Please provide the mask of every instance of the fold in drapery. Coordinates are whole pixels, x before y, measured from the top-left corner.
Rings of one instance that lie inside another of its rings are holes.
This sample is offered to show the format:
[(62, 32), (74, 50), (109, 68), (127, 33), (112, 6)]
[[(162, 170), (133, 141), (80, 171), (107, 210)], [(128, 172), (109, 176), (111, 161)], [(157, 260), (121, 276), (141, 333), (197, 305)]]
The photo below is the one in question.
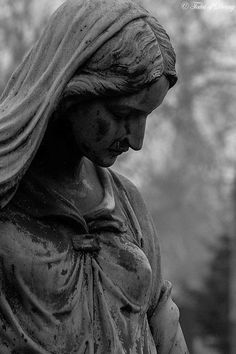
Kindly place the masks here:
[[(83, 218), (72, 203), (60, 197), (44, 183), (30, 172), (25, 176), (15, 197), (1, 213), (0, 222), (0, 289), (0, 344), (3, 354), (11, 354), (15, 347), (22, 354), (31, 352), (43, 354), (56, 353), (102, 353), (123, 354), (128, 352), (149, 354), (168, 353), (173, 344), (173, 349), (170, 353), (185, 353), (182, 334), (179, 326), (178, 310), (171, 300), (170, 295), (171, 286), (168, 282), (164, 282), (161, 276), (159, 243), (151, 219), (139, 194), (134, 186), (123, 177), (99, 167), (97, 172), (105, 192), (103, 201)], [(90, 244), (96, 238), (96, 244)]]
[[(160, 293), (161, 279), (158, 268), (152, 270), (149, 260), (141, 246), (140, 238), (142, 233), (137, 217), (123, 189), (117, 188), (111, 174), (105, 169), (99, 169), (100, 180), (105, 190), (104, 197), (101, 203), (82, 218), (79, 212), (69, 201), (61, 198), (51, 189), (30, 172), (25, 176), (15, 197), (5, 209), (10, 222), (0, 222), (0, 257), (3, 261), (0, 265), (2, 297), (0, 299), (0, 311), (5, 317), (0, 319), (0, 323), (6, 330), (0, 332), (0, 344), (7, 354), (11, 353), (14, 348), (23, 353), (32, 350), (36, 353), (86, 353), (91, 354), (100, 353), (124, 354), (129, 352), (155, 354), (156, 350), (149, 327), (146, 313), (149, 306), (153, 286), (152, 275), (156, 276), (158, 285), (155, 289), (156, 296)], [(10, 287), (15, 295), (10, 297), (7, 292)], [(44, 203), (49, 206), (45, 211)], [(8, 347), (4, 348), (4, 342)]]
[(141, 7), (135, 0), (68, 0), (56, 11), (48, 25), (39, 39), (12, 76), (5, 90), (0, 99), (0, 206), (3, 207), (13, 196), (17, 188), (17, 184), (24, 174), (33, 158), (44, 134), (50, 116), (56, 106), (65, 87), (75, 72), (78, 72), (85, 62), (107, 41), (125, 26), (133, 20), (149, 16), (148, 12)]

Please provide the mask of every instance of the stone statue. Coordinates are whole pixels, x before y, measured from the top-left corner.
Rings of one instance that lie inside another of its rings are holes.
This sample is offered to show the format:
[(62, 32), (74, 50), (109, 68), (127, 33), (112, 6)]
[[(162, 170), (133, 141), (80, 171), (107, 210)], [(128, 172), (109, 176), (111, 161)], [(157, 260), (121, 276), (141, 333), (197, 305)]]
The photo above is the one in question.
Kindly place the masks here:
[(171, 284), (162, 278), (159, 245), (152, 221), (138, 192), (130, 181), (109, 169), (119, 155), (130, 148), (141, 150), (147, 115), (161, 104), (167, 92), (176, 83), (175, 55), (168, 36), (157, 20), (153, 17), (134, 0), (68, 0), (55, 12), (41, 36), (12, 76), (0, 100), (0, 283), (0, 354), (7, 354), (122, 354), (135, 353), (184, 354), (187, 350), (179, 322), (178, 309), (170, 298)]

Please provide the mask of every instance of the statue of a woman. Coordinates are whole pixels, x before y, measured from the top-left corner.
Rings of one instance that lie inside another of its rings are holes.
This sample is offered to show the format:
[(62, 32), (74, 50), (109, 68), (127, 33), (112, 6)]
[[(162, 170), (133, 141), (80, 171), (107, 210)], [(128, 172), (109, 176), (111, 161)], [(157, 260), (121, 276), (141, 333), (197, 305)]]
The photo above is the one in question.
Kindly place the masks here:
[(41, 36), (11, 78), (0, 100), (0, 299), (0, 354), (93, 354), (149, 354), (185, 354), (187, 350), (179, 323), (178, 309), (170, 298), (171, 284), (163, 280), (161, 272), (159, 244), (151, 219), (137, 190), (128, 180), (109, 169), (119, 154), (130, 149), (141, 150), (144, 135), (146, 119), (150, 112), (160, 105), (169, 89), (176, 83), (175, 55), (168, 36), (157, 20), (133, 0), (68, 0), (55, 12)]

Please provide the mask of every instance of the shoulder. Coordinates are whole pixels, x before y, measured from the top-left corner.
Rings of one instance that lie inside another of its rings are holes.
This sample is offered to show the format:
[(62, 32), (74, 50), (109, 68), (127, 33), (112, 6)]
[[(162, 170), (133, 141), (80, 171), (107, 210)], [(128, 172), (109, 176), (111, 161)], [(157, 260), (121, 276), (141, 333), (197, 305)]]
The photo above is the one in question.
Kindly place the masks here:
[(121, 200), (122, 198), (122, 188), (125, 193), (134, 212), (138, 221), (143, 232), (146, 236), (148, 242), (152, 244), (154, 241), (159, 249), (159, 242), (154, 224), (150, 213), (138, 189), (129, 179), (110, 169), (108, 170), (111, 174), (114, 182), (116, 186), (118, 195)]
[[(122, 198), (121, 187), (125, 192), (133, 211), (139, 223), (142, 234), (142, 241), (143, 241), (141, 246), (144, 252), (148, 259), (152, 269), (153, 278), (152, 295), (151, 294), (152, 303), (151, 307), (156, 303), (159, 297), (161, 287), (162, 283), (161, 266), (160, 248), (159, 239), (157, 234), (156, 229), (151, 216), (140, 193), (137, 188), (130, 180), (125, 177), (114, 171), (109, 169), (109, 171), (111, 174), (118, 193), (120, 199)], [(132, 213), (128, 214), (131, 218)]]
[(120, 174), (113, 170), (109, 169), (109, 171), (112, 176), (114, 182), (120, 191), (121, 187), (125, 192), (127, 196), (133, 207), (133, 208), (137, 208), (140, 212), (140, 208), (143, 212), (143, 210), (147, 211), (146, 205), (138, 189), (133, 182), (132, 182), (126, 177)]

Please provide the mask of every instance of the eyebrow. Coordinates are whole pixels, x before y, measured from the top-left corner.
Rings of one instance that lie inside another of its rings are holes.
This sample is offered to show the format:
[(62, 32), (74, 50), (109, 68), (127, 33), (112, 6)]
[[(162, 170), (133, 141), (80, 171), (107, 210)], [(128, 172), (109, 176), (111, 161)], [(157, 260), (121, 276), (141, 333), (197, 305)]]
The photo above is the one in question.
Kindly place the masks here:
[(116, 109), (116, 108), (121, 110), (130, 110), (137, 113), (137, 114), (141, 114), (140, 113), (149, 115), (152, 112), (157, 108), (158, 108), (159, 105), (154, 108), (151, 112), (147, 112), (146, 110), (139, 109), (132, 106), (127, 105), (123, 104), (115, 103), (108, 103), (107, 106), (111, 108)]

